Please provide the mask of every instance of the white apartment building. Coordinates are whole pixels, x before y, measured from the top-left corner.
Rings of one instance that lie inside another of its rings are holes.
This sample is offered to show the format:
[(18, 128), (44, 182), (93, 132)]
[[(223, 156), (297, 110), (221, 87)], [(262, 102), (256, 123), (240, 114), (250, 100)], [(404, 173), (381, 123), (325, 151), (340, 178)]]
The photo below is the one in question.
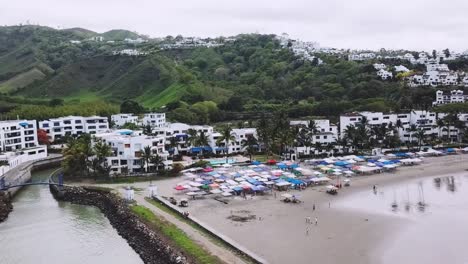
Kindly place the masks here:
[[(327, 145), (331, 143), (335, 143), (338, 139), (338, 126), (331, 124), (329, 120), (321, 119), (313, 120), (316, 126), (317, 132), (311, 135), (311, 144), (313, 145), (319, 143), (323, 145)], [(293, 149), (300, 155), (309, 155), (313, 153), (318, 154), (326, 152), (324, 148), (320, 153), (316, 150), (314, 146), (308, 147), (304, 146), (300, 146)], [(311, 121), (305, 121), (302, 120), (298, 121), (290, 121), (290, 126), (299, 126), (308, 127), (310, 122)]]
[(95, 137), (103, 140), (103, 142), (109, 145), (112, 150), (112, 155), (106, 158), (107, 163), (111, 169), (111, 174), (116, 174), (139, 173), (144, 172), (146, 167), (150, 169), (155, 167), (157, 165), (151, 163), (147, 165), (142, 161), (142, 154), (145, 147), (149, 146), (154, 155), (158, 155), (162, 158), (164, 167), (167, 169), (172, 166), (172, 160), (168, 160), (169, 153), (165, 149), (165, 136), (148, 136), (128, 130), (117, 130), (112, 132), (95, 134)]
[(373, 67), (377, 70), (387, 69), (386, 68), (387, 66), (385, 64), (381, 63), (376, 63), (372, 65), (374, 66)]
[(381, 69), (377, 71), (377, 75), (383, 80), (385, 80), (393, 78), (393, 74), (390, 72), (383, 69)]
[[(202, 126), (196, 125), (192, 126), (187, 124), (181, 123), (167, 123), (163, 126), (159, 127), (155, 127), (152, 132), (156, 135), (161, 136), (165, 136), (166, 140), (166, 144), (168, 144), (172, 137), (176, 138), (177, 146), (174, 150), (175, 154), (187, 154), (191, 151), (191, 147), (188, 143), (187, 139), (189, 138), (188, 133), (189, 129), (193, 129), (199, 133), (203, 131), (208, 138), (213, 134), (213, 127), (209, 126)], [(205, 151), (211, 151), (207, 145)]]
[(348, 55), (348, 60), (353, 61), (359, 61), (370, 60), (376, 58), (376, 54), (374, 53), (358, 53), (360, 54), (353, 53)]
[(75, 116), (66, 116), (68, 117), (63, 117), (46, 120), (39, 122), (39, 128), (45, 130), (51, 142), (66, 136), (78, 136), (85, 133), (92, 134), (101, 133), (107, 131), (109, 127), (108, 119), (106, 117), (94, 116), (89, 117)]
[[(232, 129), (231, 134), (235, 139), (229, 142), (229, 154), (236, 153), (244, 152), (246, 148), (243, 147), (244, 142), (250, 137), (254, 137), (254, 138), (258, 139), (256, 128), (243, 128), (239, 129)], [(218, 143), (217, 141), (221, 136), (221, 134), (217, 132), (213, 132), (210, 136), (210, 146), (215, 154), (224, 154), (227, 150), (226, 145), (224, 141)]]
[(0, 152), (6, 152), (17, 151), (25, 149), (37, 147), (39, 146), (37, 136), (36, 120), (10, 120), (8, 121), (0, 121)]
[(128, 123), (132, 123), (136, 125), (140, 124), (139, 123), (139, 117), (132, 114), (128, 114), (122, 113), (120, 114), (111, 115), (111, 120), (117, 127), (121, 127)]
[(142, 125), (147, 126), (145, 125), (149, 125), (153, 128), (160, 128), (165, 126), (166, 124), (166, 117), (165, 113), (148, 113), (146, 114), (145, 114), (142, 121)]
[(463, 103), (467, 101), (468, 101), (468, 95), (464, 95), (464, 92), (461, 90), (453, 90), (449, 92), (451, 93), (444, 93), (443, 91), (439, 90), (437, 91), (436, 92), (436, 99), (433, 103), (433, 106), (446, 104), (455, 103)]
[[(437, 120), (445, 117), (447, 115), (442, 113), (437, 114), (433, 112), (421, 110), (415, 110), (408, 113), (388, 114), (377, 112), (369, 112), (351, 113), (340, 116), (340, 136), (344, 137), (346, 128), (350, 125), (355, 125), (360, 122), (361, 122), (363, 117), (366, 117), (368, 122), (368, 126), (371, 127), (375, 125), (387, 124), (392, 123), (395, 129), (397, 129), (400, 140), (404, 142), (414, 141), (417, 139), (412, 135), (411, 126), (415, 125), (417, 129), (421, 129), (424, 130), (426, 135), (437, 137), (448, 136), (448, 128), (441, 128), (437, 127)], [(450, 132), (450, 137), (456, 137), (458, 130), (452, 126), (449, 128)], [(465, 122), (468, 118), (468, 114), (460, 114), (459, 119)], [(396, 127), (399, 120), (401, 127)]]
[(451, 86), (458, 85), (458, 74), (453, 72), (428, 71), (422, 75), (414, 75), (409, 78), (410, 83), (408, 84), (412, 87), (421, 86), (434, 86), (432, 87), (441, 86)]

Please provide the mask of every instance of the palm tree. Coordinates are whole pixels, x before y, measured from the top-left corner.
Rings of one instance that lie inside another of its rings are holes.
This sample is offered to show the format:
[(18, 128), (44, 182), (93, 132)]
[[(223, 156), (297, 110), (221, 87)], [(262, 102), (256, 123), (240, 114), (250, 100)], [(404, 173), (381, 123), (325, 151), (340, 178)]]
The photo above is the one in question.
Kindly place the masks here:
[(426, 135), (425, 136), (425, 131), (422, 129), (418, 129), (416, 132), (415, 136), (418, 140), (418, 149), (421, 150), (422, 143), (425, 139)]
[(318, 142), (315, 142), (314, 145), (315, 150), (317, 151), (317, 154), (320, 154), (323, 148), (323, 147), (322, 143)]
[(106, 163), (106, 157), (108, 157), (112, 155), (112, 148), (101, 139), (95, 139), (95, 142), (93, 148), (93, 153), (94, 153), (96, 157), (92, 162), (92, 167), (95, 174), (97, 169), (101, 175), (108, 171), (108, 167)]
[(445, 123), (443, 119), (439, 118), (441, 119), (437, 119), (436, 124), (437, 127), (439, 131), (439, 137), (442, 138), (443, 138), (443, 133), (442, 135), (441, 130), (444, 126), (445, 128)]
[(226, 164), (228, 163), (228, 159), (230, 142), (235, 140), (235, 138), (232, 134), (232, 128), (229, 126), (224, 126), (221, 130), (220, 134), (222, 135), (218, 138), (217, 143), (218, 144), (224, 141), (226, 149)]
[(178, 153), (178, 141), (177, 137), (171, 136), (173, 137), (170, 137), (167, 145), (165, 146), (169, 149), (172, 149), (172, 155), (177, 155)]
[(272, 130), (271, 122), (268, 121), (264, 113), (261, 113), (261, 117), (259, 121), (257, 123), (257, 128), (256, 126), (257, 131), (258, 139), (262, 144), (268, 159), (271, 149), (273, 135)]
[(145, 146), (142, 152), (141, 153), (141, 161), (144, 163), (142, 164), (145, 168), (145, 172), (148, 172), (149, 164), (151, 159), (153, 155), (152, 151), (150, 146)]
[(152, 155), (150, 159), (150, 162), (154, 167), (157, 172), (160, 166), (164, 166), (164, 163), (162, 157), (157, 154), (156, 155)]
[(307, 128), (312, 134), (316, 134), (318, 131), (318, 127), (315, 121), (314, 120), (310, 120)]
[(196, 136), (195, 145), (199, 147), (201, 147), (201, 155), (203, 158), (204, 152), (204, 147), (209, 145), (209, 140), (204, 131), (200, 131), (200, 133)]
[(192, 146), (194, 146), (197, 139), (198, 133), (195, 129), (190, 128), (190, 129), (187, 130), (187, 134), (188, 138), (187, 139), (187, 143)]
[(257, 149), (258, 149), (258, 142), (256, 138), (252, 135), (249, 135), (246, 140), (242, 142), (242, 148), (245, 149), (249, 156), (250, 162), (252, 162), (252, 155), (254, 155), (255, 154)]
[(414, 144), (413, 143), (413, 133), (417, 131), (418, 129), (416, 125), (414, 124), (412, 124), (409, 129), (410, 135), (410, 145)]

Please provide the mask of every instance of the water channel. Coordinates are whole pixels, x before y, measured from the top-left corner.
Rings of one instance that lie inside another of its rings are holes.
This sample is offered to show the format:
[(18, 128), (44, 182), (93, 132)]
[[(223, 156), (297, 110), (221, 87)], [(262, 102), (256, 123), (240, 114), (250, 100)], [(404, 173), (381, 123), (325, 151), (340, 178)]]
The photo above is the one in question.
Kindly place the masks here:
[[(14, 198), (14, 209), (7, 220), (0, 224), (0, 263), (5, 264), (53, 263), (86, 264), (106, 263), (123, 264), (143, 263), (138, 255), (117, 232), (111, 225), (107, 218), (95, 207), (76, 205), (65, 202), (59, 202), (54, 199), (49, 190), (48, 186), (29, 186), (21, 190)], [(47, 179), (52, 170), (46, 170), (33, 173), (33, 181)]]

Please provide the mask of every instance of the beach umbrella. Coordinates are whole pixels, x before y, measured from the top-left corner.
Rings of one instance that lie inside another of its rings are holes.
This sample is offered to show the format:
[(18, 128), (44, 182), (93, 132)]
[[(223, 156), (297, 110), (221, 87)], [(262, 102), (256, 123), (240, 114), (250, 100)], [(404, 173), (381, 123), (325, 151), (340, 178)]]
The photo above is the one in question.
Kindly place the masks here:
[(206, 167), (206, 168), (202, 170), (205, 172), (212, 172), (213, 170), (213, 168), (211, 167)]
[(261, 163), (260, 162), (255, 160), (255, 161), (252, 162), (252, 165), (260, 165)]
[(179, 191), (187, 189), (183, 186), (179, 185), (175, 187), (175, 190)]
[(267, 164), (270, 165), (274, 165), (278, 162), (276, 160), (272, 159), (271, 159), (267, 161)]

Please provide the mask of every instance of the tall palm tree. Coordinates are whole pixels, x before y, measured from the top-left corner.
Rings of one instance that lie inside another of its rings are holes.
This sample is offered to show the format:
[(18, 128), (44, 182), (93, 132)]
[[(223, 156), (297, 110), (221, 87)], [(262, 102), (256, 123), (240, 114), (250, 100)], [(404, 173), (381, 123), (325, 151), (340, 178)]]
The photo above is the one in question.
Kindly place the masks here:
[(209, 144), (209, 140), (207, 136), (204, 131), (200, 131), (200, 132), (196, 137), (195, 144), (197, 147), (201, 147), (201, 155), (203, 158), (204, 154), (204, 147), (208, 146)]
[(323, 148), (323, 147), (322, 143), (318, 142), (315, 142), (314, 145), (314, 147), (317, 152), (317, 154), (321, 154), (321, 152)]
[(217, 142), (218, 144), (224, 141), (226, 149), (226, 165), (228, 162), (228, 158), (229, 152), (230, 142), (235, 140), (235, 138), (232, 134), (232, 129), (231, 127), (227, 125), (222, 128), (220, 132), (221, 136), (218, 138)]
[(162, 157), (157, 154), (156, 155), (152, 155), (152, 156), (149, 161), (153, 165), (155, 170), (158, 171), (158, 170), (160, 166), (164, 166), (164, 163)]
[(169, 138), (169, 141), (166, 141), (167, 143), (166, 147), (169, 149), (172, 149), (172, 155), (177, 155), (178, 153), (178, 141), (177, 137), (173, 136)]
[(106, 157), (112, 156), (112, 150), (110, 146), (102, 141), (102, 139), (95, 139), (95, 142), (93, 148), (93, 153), (94, 153), (96, 157), (92, 162), (93, 171), (94, 173), (99, 172), (99, 174), (103, 174), (109, 170), (107, 170)]
[(414, 144), (413, 143), (413, 133), (417, 131), (418, 129), (416, 125), (414, 124), (412, 124), (409, 129), (410, 135), (410, 145)]
[(249, 156), (250, 162), (252, 162), (252, 155), (254, 155), (255, 154), (257, 149), (258, 149), (258, 142), (256, 138), (252, 135), (249, 135), (246, 140), (242, 142), (242, 148), (245, 149)]
[(187, 134), (188, 138), (187, 139), (187, 143), (192, 146), (194, 146), (197, 139), (198, 133), (195, 129), (190, 128), (190, 129), (187, 130)]
[(443, 119), (441, 118), (439, 119), (437, 119), (436, 124), (437, 127), (439, 131), (439, 137), (443, 139), (444, 137), (443, 138), (443, 133), (441, 133), (442, 128), (445, 127), (445, 123)]
[(143, 165), (145, 169), (145, 172), (148, 172), (148, 170), (151, 158), (152, 158), (153, 154), (150, 146), (145, 146), (142, 152), (141, 153), (141, 161), (143, 162), (142, 166)]
[(271, 122), (267, 120), (267, 118), (264, 113), (261, 113), (261, 115), (260, 119), (257, 123), (256, 129), (257, 129), (258, 140), (262, 143), (264, 149), (268, 160), (269, 154), (270, 156), (271, 147), (273, 139), (272, 127)]
[(418, 149), (421, 150), (422, 143), (424, 142), (426, 135), (424, 130), (422, 129), (418, 129), (415, 134), (415, 136), (418, 140)]

